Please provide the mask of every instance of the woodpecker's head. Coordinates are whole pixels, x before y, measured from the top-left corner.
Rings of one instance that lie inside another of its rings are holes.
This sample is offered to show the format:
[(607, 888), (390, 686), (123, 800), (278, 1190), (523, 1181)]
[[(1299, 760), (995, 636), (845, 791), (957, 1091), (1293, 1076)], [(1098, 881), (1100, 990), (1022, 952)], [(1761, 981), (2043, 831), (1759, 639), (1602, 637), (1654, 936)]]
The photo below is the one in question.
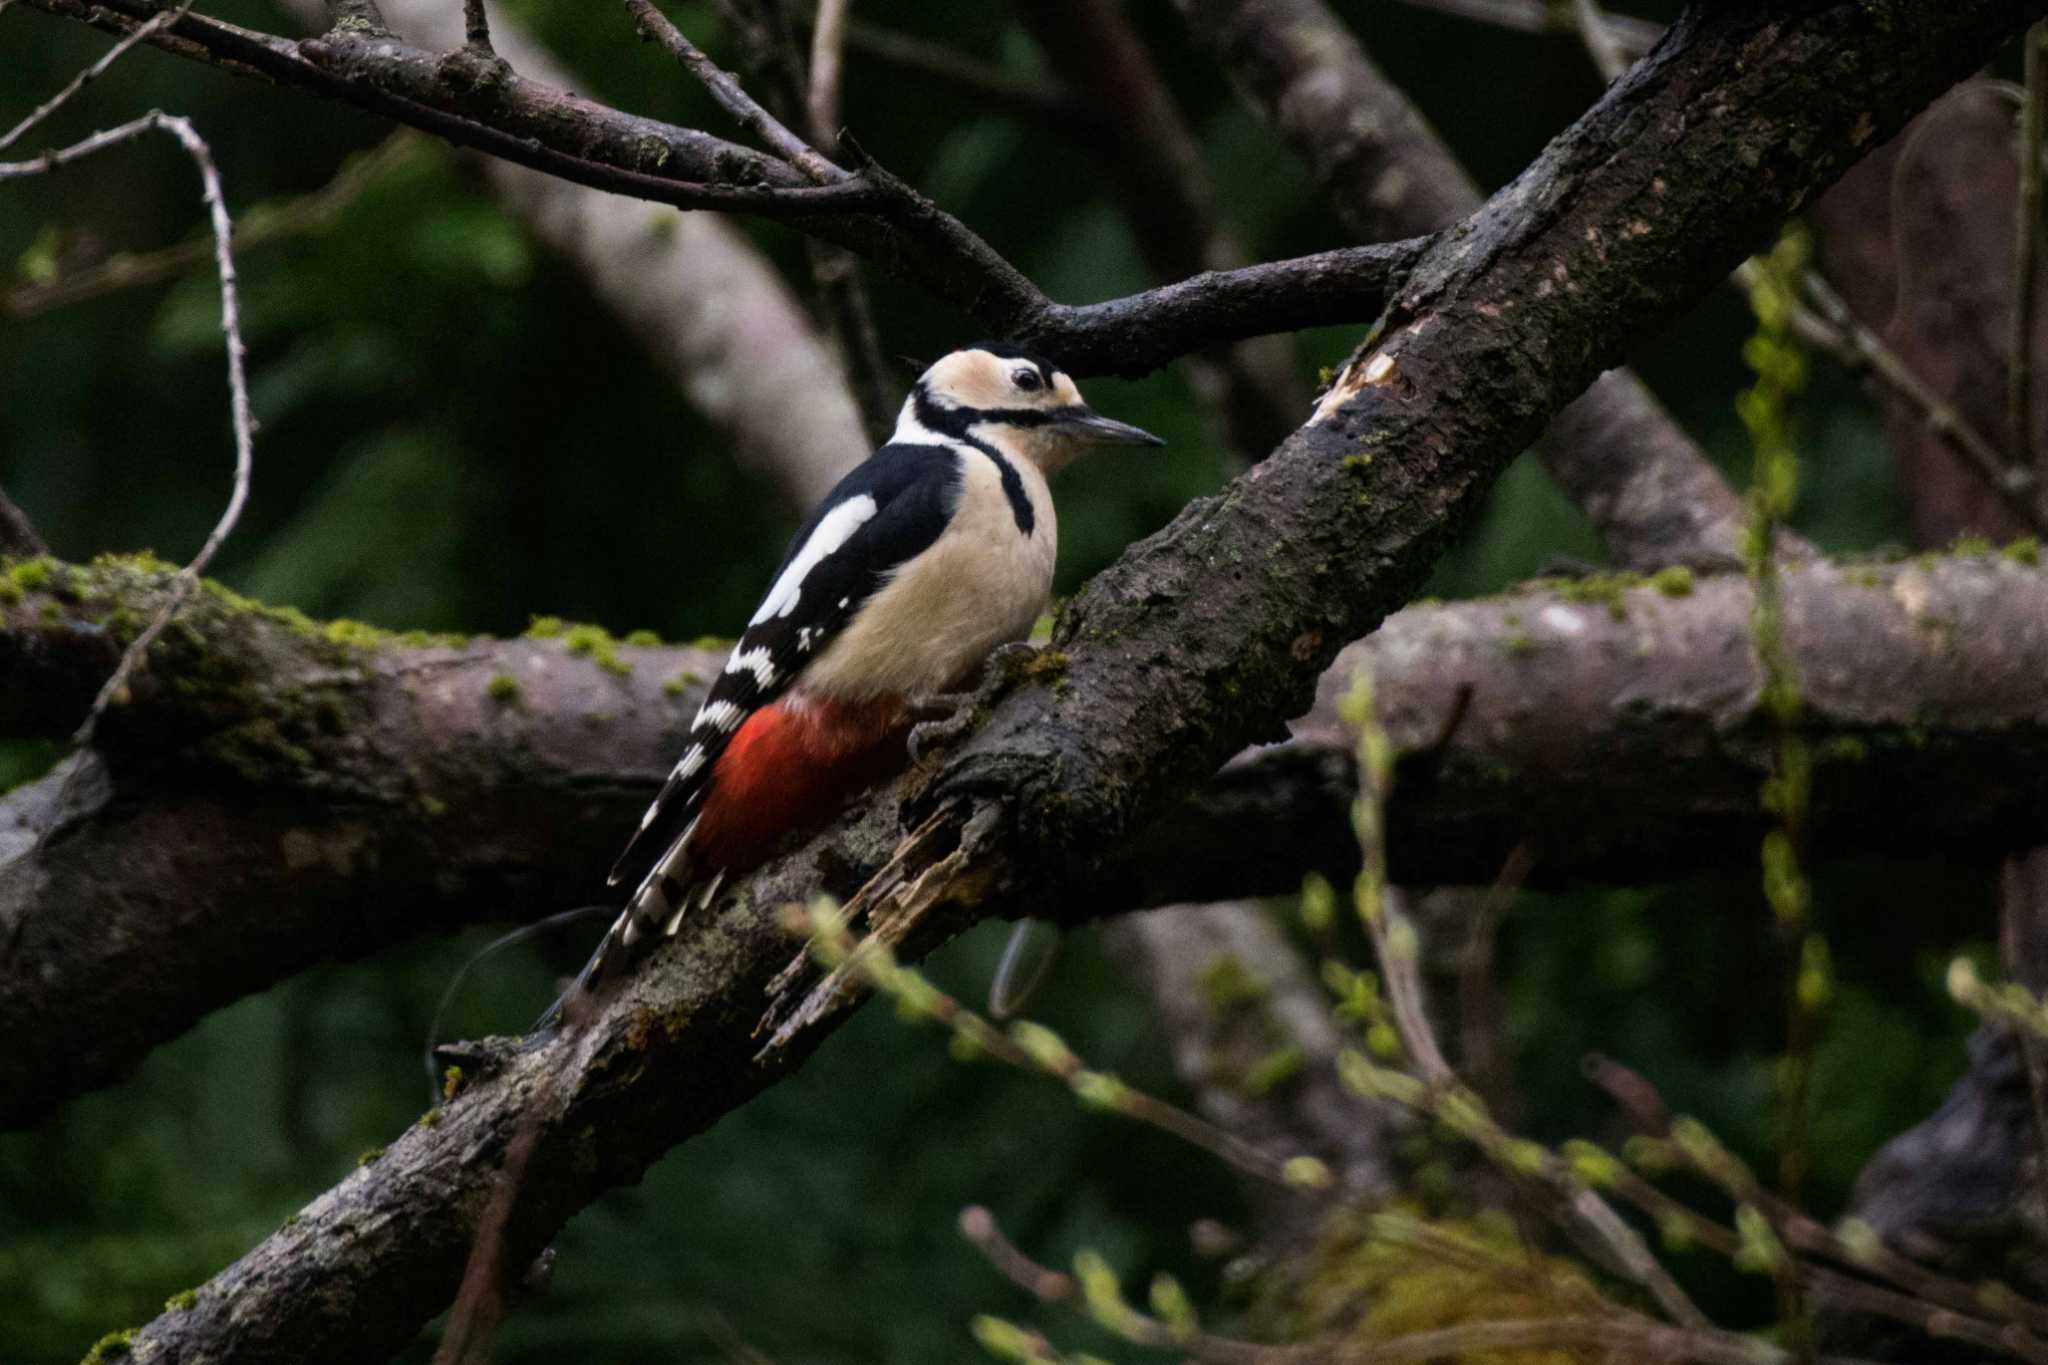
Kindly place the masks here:
[(1087, 405), (1071, 378), (1050, 362), (1006, 343), (985, 342), (948, 354), (930, 367), (917, 382), (904, 406), (897, 439), (915, 439), (918, 428), (941, 435), (983, 441), (1051, 473), (1093, 445), (1164, 445), (1161, 439), (1141, 429), (1100, 415)]

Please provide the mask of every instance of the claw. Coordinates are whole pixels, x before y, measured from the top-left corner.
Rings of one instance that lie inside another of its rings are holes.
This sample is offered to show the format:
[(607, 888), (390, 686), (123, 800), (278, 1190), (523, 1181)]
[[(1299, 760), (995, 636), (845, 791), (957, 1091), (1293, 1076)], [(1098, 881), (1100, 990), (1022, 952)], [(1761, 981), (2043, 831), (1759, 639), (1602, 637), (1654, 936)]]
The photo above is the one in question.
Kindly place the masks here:
[(984, 712), (1014, 682), (1013, 662), (1034, 657), (1037, 650), (1027, 642), (1008, 642), (993, 650), (983, 664), (978, 685), (971, 691), (939, 694), (913, 701), (906, 709), (917, 722), (905, 741), (912, 765), (922, 765), (926, 757), (938, 752), (958, 741)]

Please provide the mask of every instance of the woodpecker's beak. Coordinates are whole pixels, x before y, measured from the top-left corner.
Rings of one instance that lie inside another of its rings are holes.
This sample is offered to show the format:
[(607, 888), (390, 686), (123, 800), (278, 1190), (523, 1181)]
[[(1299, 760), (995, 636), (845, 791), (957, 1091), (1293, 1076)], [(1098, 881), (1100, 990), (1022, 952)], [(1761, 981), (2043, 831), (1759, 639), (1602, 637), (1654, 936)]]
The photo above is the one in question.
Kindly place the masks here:
[(1166, 444), (1163, 439), (1133, 425), (1107, 418), (1086, 407), (1082, 407), (1061, 417), (1057, 425), (1059, 431), (1073, 439), (1091, 444), (1162, 446)]

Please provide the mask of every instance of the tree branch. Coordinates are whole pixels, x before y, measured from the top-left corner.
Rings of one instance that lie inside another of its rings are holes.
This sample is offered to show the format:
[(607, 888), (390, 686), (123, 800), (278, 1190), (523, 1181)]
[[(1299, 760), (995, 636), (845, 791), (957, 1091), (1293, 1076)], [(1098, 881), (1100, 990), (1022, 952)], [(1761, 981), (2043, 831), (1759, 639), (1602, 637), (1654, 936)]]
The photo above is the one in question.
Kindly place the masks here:
[[(887, 874), (855, 899), (909, 958), (987, 915), (1055, 904), (1182, 791), (1302, 706), (1341, 642), (1365, 633), (1406, 596), (1500, 470), (1558, 408), (1643, 334), (1704, 294), (1865, 143), (1985, 59), (2048, 4), (2007, 0), (1815, 0), (1792, 11), (1758, 1), (1693, 8), (1657, 48), (1456, 236), (1430, 249), (1366, 351), (1349, 363), (1306, 427), (1216, 499), (1204, 500), (1095, 580), (1068, 608), (1053, 636), (1065, 673), (1012, 691), (920, 797), (918, 835), (905, 843), (888, 799), (748, 878), (716, 913), (695, 916), (576, 1035), (511, 1054), (500, 1068), (198, 1291), (195, 1302), (138, 1329), (136, 1358), (356, 1360), (399, 1346), (447, 1302), (512, 1133), (534, 1134), (526, 1185), (505, 1229), (509, 1265), (533, 1256), (575, 1210), (789, 1070), (827, 1030), (800, 1026), (762, 1051), (760, 1001), (804, 998), (802, 975), (776, 986), (790, 955), (778, 908), (824, 890), (844, 895), (886, 862)], [(833, 997), (780, 1018), (838, 1018)]]
[[(355, 646), (207, 590), (185, 611), (107, 731), (58, 827), (36, 852), (62, 773), (0, 799), (0, 930), (35, 910), (17, 956), (0, 961), (0, 1023), (21, 1041), (0, 1056), (0, 1126), (32, 1121), (75, 1094), (106, 1084), (208, 1011), (319, 962), (373, 952), (417, 934), (541, 916), (609, 896), (597, 877), (652, 792), (720, 656), (697, 649), (618, 649), (616, 673), (552, 640)], [(1071, 920), (1196, 899), (1286, 894), (1311, 870), (1349, 878), (1357, 848), (1344, 814), (1356, 777), (1333, 700), (1359, 667), (1372, 670), (1390, 731), (1410, 751), (1389, 808), (1393, 874), (1416, 884), (1483, 884), (1527, 840), (1537, 886), (1664, 881), (1746, 857), (1768, 823), (1756, 800), (1769, 745), (1748, 638), (1749, 590), (1733, 576), (1676, 597), (1654, 587), (1558, 585), (1466, 605), (1408, 608), (1339, 659), (1289, 744), (1249, 751), (1110, 854), (1089, 886), (1054, 909)], [(1994, 857), (2034, 839), (2048, 809), (2040, 760), (2048, 714), (2027, 681), (2048, 669), (2048, 579), (2008, 560), (1962, 559), (1891, 568), (1817, 566), (1785, 580), (1794, 664), (1815, 679), (1807, 738), (1820, 757), (1812, 847), (1820, 856), (1889, 855), (1908, 842)], [(110, 566), (49, 569), (51, 583), (1, 611), (0, 663), (24, 683), (0, 698), (0, 734), (65, 735), (132, 630), (162, 600), (163, 576)], [(1435, 744), (1464, 693), (1466, 712), (1444, 745)]]
[[(582, 272), (590, 287), (699, 411), (730, 436), (736, 462), (769, 475), (794, 509), (808, 509), (872, 449), (838, 365), (773, 267), (741, 231), (720, 215), (677, 212), (589, 189), (497, 158), (477, 157), (476, 162), (501, 205)], [(431, 48), (453, 47), (461, 35), (457, 17), (444, 0), (385, 0), (384, 9), (400, 34)], [(570, 74), (519, 25), (501, 16), (494, 45), (515, 68), (540, 82), (567, 89)], [(320, 0), (290, 0), (286, 9), (303, 22), (315, 23)]]
[[(1105, 171), (1104, 184), (1121, 204), (1147, 266), (1154, 278), (1173, 280), (1199, 272), (1244, 266), (1251, 258), (1224, 221), (1202, 151), (1143, 40), (1122, 7), (1107, 0), (1032, 0), (1018, 12), (1056, 74), (1097, 109), (1107, 134), (1086, 144)], [(1210, 412), (1226, 445), (1243, 461), (1260, 459), (1292, 429), (1310, 400), (1290, 340), (1276, 338), (1212, 350), (1189, 360), (1189, 386)]]
[[(1319, 0), (1178, 0), (1192, 33), (1216, 58), (1254, 108), (1264, 115), (1304, 162), (1349, 231), (1367, 240), (1423, 234), (1447, 228), (1470, 214), (1481, 200), (1476, 186), (1408, 99), (1375, 66), (1340, 19)], [(1715, 569), (1739, 567), (1745, 511), (1711, 462), (1632, 373), (1608, 373), (1555, 418), (1539, 450), (1547, 469), (1592, 521), (1617, 564), (1644, 569), (1675, 563)], [(1780, 552), (1804, 557), (1813, 552), (1798, 536), (1780, 535)]]
[[(157, 38), (170, 50), (370, 110), (466, 147), (588, 187), (682, 208), (723, 210), (774, 219), (858, 253), (888, 272), (958, 306), (988, 329), (1044, 350), (1077, 375), (1141, 375), (1182, 354), (1242, 338), (1304, 327), (1375, 319), (1396, 276), (1415, 260), (1416, 243), (1340, 251), (1203, 276), (1125, 299), (1081, 306), (1056, 304), (969, 229), (868, 159), (847, 179), (815, 186), (787, 163), (704, 133), (622, 113), (497, 67), (444, 57), (391, 39), (333, 33), (299, 43), (189, 14)], [(157, 13), (143, 0), (112, 0), (91, 7), (78, 0), (30, 0), (39, 9), (123, 32)]]

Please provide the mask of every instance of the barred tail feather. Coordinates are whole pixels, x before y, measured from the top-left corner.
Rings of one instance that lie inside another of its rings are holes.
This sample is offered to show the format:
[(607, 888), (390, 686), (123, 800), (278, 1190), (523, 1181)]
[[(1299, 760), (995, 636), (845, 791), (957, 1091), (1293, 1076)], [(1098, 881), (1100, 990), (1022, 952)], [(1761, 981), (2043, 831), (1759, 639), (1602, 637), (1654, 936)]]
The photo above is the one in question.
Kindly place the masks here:
[(615, 974), (639, 961), (663, 938), (673, 935), (692, 902), (701, 908), (713, 897), (725, 878), (721, 872), (699, 887), (687, 844), (695, 826), (694, 820), (642, 881), (620, 916), (614, 921), (571, 986), (544, 1013), (535, 1025), (535, 1032), (559, 1028), (572, 1001), (590, 999)]

